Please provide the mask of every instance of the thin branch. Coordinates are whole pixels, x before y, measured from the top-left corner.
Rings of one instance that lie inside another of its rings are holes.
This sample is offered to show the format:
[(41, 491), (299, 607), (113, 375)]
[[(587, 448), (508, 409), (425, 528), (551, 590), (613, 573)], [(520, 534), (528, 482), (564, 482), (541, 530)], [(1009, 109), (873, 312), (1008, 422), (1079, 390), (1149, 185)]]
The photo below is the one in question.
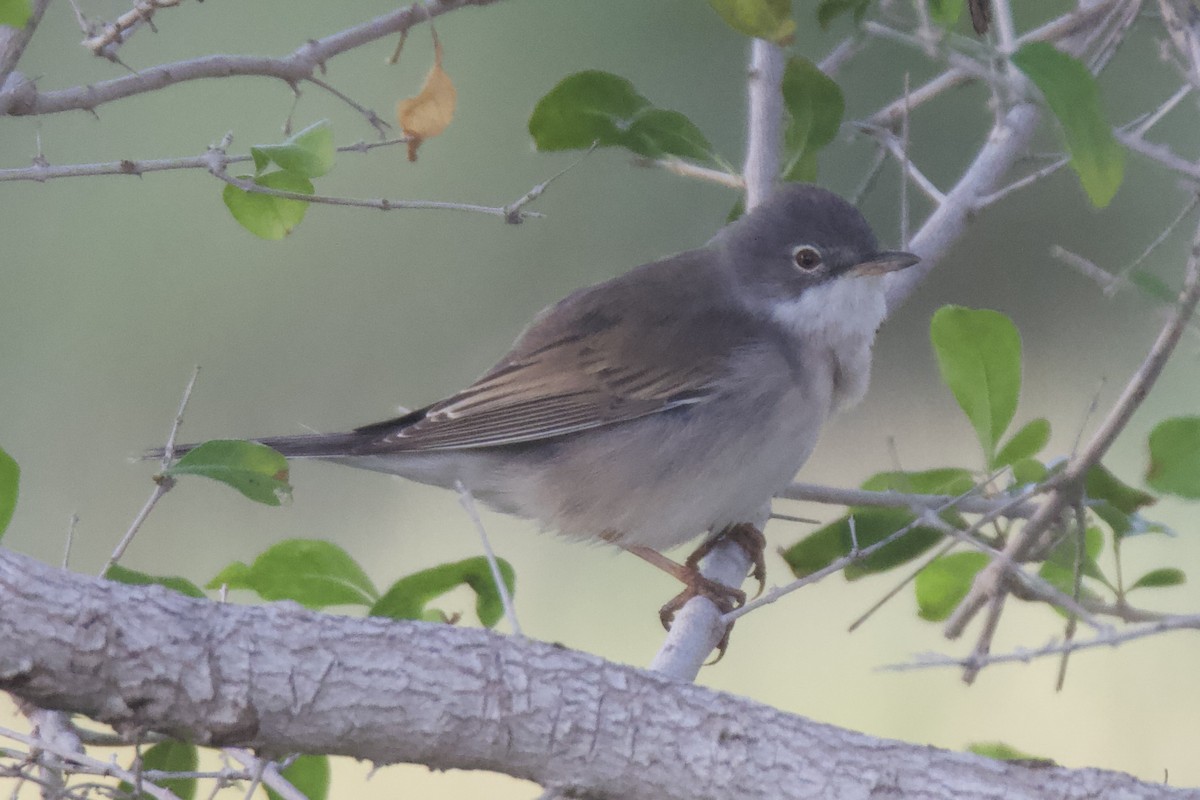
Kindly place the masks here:
[(478, 213), (498, 217), (511, 224), (518, 223), (528, 217), (543, 217), (540, 212), (525, 211), (509, 206), (498, 207), (442, 201), (375, 199), (354, 198), (294, 192), (275, 189), (261, 185), (252, 180), (229, 175), (225, 168), (224, 157), (215, 150), (209, 153), (209, 171), (216, 178), (243, 191), (304, 202), (349, 207), (370, 208), (383, 211), (406, 210), (443, 210)]
[[(834, 505), (887, 508), (906, 508), (915, 512), (930, 508), (937, 508), (957, 498), (950, 495), (915, 494), (890, 491), (874, 491), (831, 487), (809, 483), (795, 482), (777, 494), (777, 498)], [(955, 507), (959, 511), (972, 514), (999, 514), (1006, 518), (1026, 518), (1032, 516), (1038, 508), (1038, 504), (1024, 500), (1014, 505), (1013, 498), (992, 498), (976, 496), (960, 498)]]
[(524, 636), (520, 626), (513, 602), (485, 528), (475, 505), (473, 496), (461, 481), (455, 481), (455, 489), (458, 494), (460, 504), (471, 520), (480, 538), (495, 587), (501, 599), (505, 614), (514, 635), (520, 637)]
[[(527, 205), (538, 199), (545, 192), (549, 185), (576, 167), (595, 151), (599, 142), (594, 143), (578, 158), (559, 171), (535, 186), (528, 192), (503, 208), (506, 221), (511, 224), (520, 224), (527, 215), (521, 210)], [(530, 212), (529, 216), (537, 216)]]
[(702, 180), (738, 190), (745, 190), (745, 182), (741, 176), (725, 171), (702, 166), (676, 157), (653, 159), (642, 157), (637, 157), (632, 160), (636, 166), (661, 168), (678, 176)]
[(257, 757), (248, 751), (240, 748), (225, 748), (224, 752), (247, 768), (249, 780), (258, 780), (285, 800), (308, 800), (307, 796), (281, 775), (277, 765), (273, 762)]
[[(0, 112), (19, 116), (52, 114), (73, 110), (93, 110), (103, 104), (188, 81), (236, 76), (254, 76), (275, 78), (292, 86), (309, 79), (333, 57), (464, 7), (489, 5), (500, 0), (433, 0), (395, 10), (369, 21), (328, 36), (308, 41), (287, 56), (277, 58), (242, 55), (211, 55), (147, 68), (134, 74), (86, 85), (45, 92), (30, 88), (17, 94), (0, 81)], [(4, 62), (0, 59), (0, 79), (5, 76)]]
[(1070, 163), (1070, 157), (1062, 157), (992, 193), (977, 198), (975, 202), (975, 210), (979, 211), (988, 206), (996, 203), (1013, 193), (1049, 176), (1057, 172)]
[(105, 26), (101, 33), (90, 36), (80, 43), (95, 55), (114, 61), (116, 57), (116, 49), (127, 40), (129, 35), (138, 27), (144, 24), (152, 25), (152, 18), (155, 12), (162, 8), (178, 6), (181, 0), (135, 0), (133, 8), (121, 15), (113, 22)]
[[(984, 631), (979, 638), (972, 659), (980, 660), (986, 655), (1000, 615), (1000, 605), (1006, 591), (1004, 584), (1007, 563), (1021, 561), (1050, 528), (1058, 523), (1062, 512), (1073, 503), (1078, 493), (1078, 487), (1089, 469), (1098, 463), (1144, 399), (1158, 377), (1186, 328), (1200, 298), (1200, 226), (1198, 226), (1189, 255), (1184, 286), (1174, 313), (1164, 326), (1140, 367), (1130, 379), (1106, 418), (1080, 453), (1071, 458), (1059, 476), (1060, 483), (1023, 529), (1009, 541), (1004, 550), (1009, 562), (994, 561), (978, 573), (969, 592), (951, 616), (946, 627), (946, 634), (950, 639), (961, 635), (966, 626), (985, 605), (989, 605)], [(970, 683), (978, 673), (978, 668), (968, 667), (964, 673), (964, 680)]]
[(328, 82), (310, 75), (306, 80), (336, 97), (362, 115), (367, 121), (379, 134), (381, 140), (386, 139), (388, 130), (392, 127), (389, 123), (380, 118), (375, 111), (360, 104)]
[[(900, 164), (903, 175), (912, 180), (915, 185), (936, 205), (940, 205), (946, 202), (946, 195), (929, 179), (917, 168), (907, 156), (906, 145), (902, 135), (898, 136), (885, 128), (880, 128), (860, 123), (859, 129), (870, 135), (882, 144), (893, 158)], [(901, 121), (902, 130), (906, 124), (902, 116)]]
[[(8, 101), (5, 96), (28, 96), (33, 88), (15, 70), (28, 45), (37, 29), (50, 0), (36, 0), (32, 6), (32, 13), (24, 26), (19, 29), (8, 26), (0, 26), (0, 115), (8, 113)], [(18, 78), (12, 82), (9, 78)]]
[[(113, 777), (133, 785), (137, 783), (137, 777), (134, 773), (124, 769), (113, 762), (106, 762), (59, 746), (53, 741), (27, 735), (5, 727), (0, 727), (0, 737), (20, 742), (33, 749), (39, 749), (56, 757), (65, 768), (78, 768), (91, 774), (107, 777)], [(143, 781), (142, 792), (150, 795), (158, 800), (180, 800), (177, 795), (165, 788)]]
[[(125, 534), (118, 543), (99, 574), (103, 576), (118, 562), (149, 515), (164, 495), (174, 487), (175, 479), (165, 475), (158, 475), (155, 480), (155, 487), (146, 503), (138, 513)], [(178, 431), (182, 424), (185, 411), (200, 371), (198, 364), (194, 369), (185, 389), (162, 452), (161, 467), (165, 472), (174, 458), (174, 449)]]
[[(102, 175), (122, 175), (139, 177), (146, 173), (175, 170), (197, 169), (210, 170), (212, 165), (212, 154), (206, 153), (195, 156), (164, 159), (135, 160), (125, 159), (118, 161), (84, 164), (52, 165), (42, 157), (36, 158), (33, 166), (21, 168), (0, 169), (0, 181), (30, 181), (43, 182), (53, 179), (76, 177), (92, 177)], [(364, 153), (376, 148), (408, 143), (408, 136), (375, 142), (361, 142), (339, 147), (335, 150), (340, 153)], [(252, 155), (223, 155), (223, 160), (226, 165), (252, 161)]]
[(1035, 659), (1101, 647), (1109, 647), (1174, 630), (1200, 630), (1200, 615), (1171, 615), (1157, 621), (1122, 630), (1112, 630), (1085, 640), (1061, 641), (1056, 640), (1040, 648), (1030, 650), (1020, 649), (1004, 654), (957, 658), (933, 654), (922, 656), (913, 662), (889, 665), (879, 668), (888, 671), (906, 671), (936, 667), (953, 666), (976, 672), (994, 664), (1020, 662), (1028, 663)]

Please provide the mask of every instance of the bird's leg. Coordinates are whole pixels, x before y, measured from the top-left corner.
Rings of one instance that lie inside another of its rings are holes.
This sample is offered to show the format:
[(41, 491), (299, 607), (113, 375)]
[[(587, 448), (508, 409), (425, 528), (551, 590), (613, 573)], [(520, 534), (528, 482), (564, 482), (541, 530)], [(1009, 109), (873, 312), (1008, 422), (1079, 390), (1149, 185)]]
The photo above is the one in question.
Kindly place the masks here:
[(669, 630), (675, 613), (694, 597), (700, 596), (708, 597), (723, 614), (745, 603), (746, 594), (735, 588), (726, 586), (703, 576), (691, 557), (685, 564), (679, 564), (651, 548), (639, 545), (620, 545), (627, 551), (637, 556), (674, 577), (686, 586), (685, 590), (664, 605), (660, 611), (660, 619), (665, 629)]
[(685, 560), (684, 566), (698, 569), (699, 562), (713, 550), (720, 541), (727, 540), (737, 544), (752, 562), (752, 570), (749, 575), (758, 582), (758, 589), (754, 597), (761, 595), (765, 587), (766, 569), (764, 553), (766, 544), (765, 536), (755, 525), (748, 523), (737, 523), (727, 527), (715, 536), (706, 540)]

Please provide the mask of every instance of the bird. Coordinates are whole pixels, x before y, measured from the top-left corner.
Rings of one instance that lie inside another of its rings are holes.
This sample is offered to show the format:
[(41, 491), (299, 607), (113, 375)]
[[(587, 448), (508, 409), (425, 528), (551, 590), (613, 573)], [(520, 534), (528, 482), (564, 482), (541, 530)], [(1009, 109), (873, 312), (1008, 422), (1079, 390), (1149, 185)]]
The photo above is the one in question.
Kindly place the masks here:
[[(911, 252), (880, 250), (875, 236), (859, 209), (831, 191), (809, 184), (786, 183), (702, 246), (636, 267), (610, 280), (576, 291), (538, 314), (495, 365), (465, 389), (425, 407), (343, 433), (313, 433), (252, 439), (288, 457), (334, 462), (447, 488), (463, 487), (483, 503), (574, 539), (617, 545), (683, 581), (685, 589), (659, 612), (665, 627), (686, 600), (703, 594), (726, 610), (745, 601), (744, 592), (703, 578), (697, 563), (721, 536), (732, 538), (750, 552), (761, 592), (765, 576), (761, 525), (772, 497), (788, 484), (812, 452), (823, 424), (833, 413), (857, 403), (868, 387), (873, 341), (887, 313), (883, 276), (919, 262)], [(702, 536), (702, 545), (681, 565), (662, 553)], [(181, 445), (174, 453), (180, 456), (196, 445)]]

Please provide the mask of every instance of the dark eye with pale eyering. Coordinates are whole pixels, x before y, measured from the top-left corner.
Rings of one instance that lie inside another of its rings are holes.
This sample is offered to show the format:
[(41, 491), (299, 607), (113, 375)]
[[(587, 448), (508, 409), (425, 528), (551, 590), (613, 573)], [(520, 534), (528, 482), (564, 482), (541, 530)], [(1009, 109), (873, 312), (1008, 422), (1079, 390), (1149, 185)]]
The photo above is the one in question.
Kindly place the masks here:
[(822, 262), (821, 256), (818, 250), (812, 246), (804, 245), (796, 248), (793, 252), (793, 260), (797, 267), (805, 271), (810, 271), (814, 270), (820, 266)]

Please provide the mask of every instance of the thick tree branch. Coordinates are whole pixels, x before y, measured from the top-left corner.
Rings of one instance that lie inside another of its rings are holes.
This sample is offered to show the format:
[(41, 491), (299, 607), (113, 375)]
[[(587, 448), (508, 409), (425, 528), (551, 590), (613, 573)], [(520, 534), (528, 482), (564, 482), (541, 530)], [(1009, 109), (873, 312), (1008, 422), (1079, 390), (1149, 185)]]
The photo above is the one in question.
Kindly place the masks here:
[(0, 549), (0, 687), (41, 706), (80, 712), (130, 733), (156, 729), (205, 744), (246, 746), (274, 753), (315, 752), (350, 755), (381, 763), (416, 762), (433, 768), (491, 769), (597, 798), (766, 798), (904, 796), (959, 798), (1196, 797), (1198, 793), (1143, 783), (1123, 775), (1091, 769), (1034, 768), (866, 736), (813, 722), (746, 700), (547, 644), (445, 625), (342, 617), (306, 611), (290, 604), (241, 606), (197, 600), (154, 586), (128, 586), (55, 569)]

